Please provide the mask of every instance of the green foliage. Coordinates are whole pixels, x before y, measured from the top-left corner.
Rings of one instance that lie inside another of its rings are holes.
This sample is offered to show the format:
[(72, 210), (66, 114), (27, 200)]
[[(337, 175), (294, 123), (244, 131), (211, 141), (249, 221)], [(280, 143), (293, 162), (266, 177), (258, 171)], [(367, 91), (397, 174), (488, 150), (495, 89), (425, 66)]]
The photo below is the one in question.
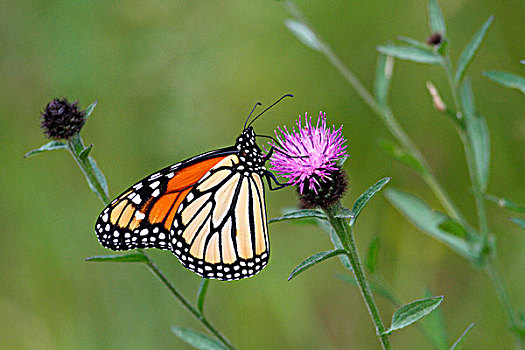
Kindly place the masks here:
[(201, 278), (197, 294), (197, 308), (202, 315), (203, 313), (203, 307), (205, 299), (206, 294), (210, 280), (210, 279), (205, 278)]
[(382, 108), (386, 108), (388, 104), (388, 92), (393, 72), (394, 61), (393, 57), (380, 54), (379, 53), (377, 61), (374, 86), (374, 93), (377, 101)]
[(79, 159), (82, 161), (86, 161), (88, 156), (92, 149), (93, 145), (92, 143), (91, 145), (90, 145), (82, 150), (78, 155)]
[(130, 263), (137, 263), (135, 262), (144, 263), (148, 263), (148, 259), (144, 254), (140, 253), (126, 253), (128, 254), (116, 255), (107, 255), (95, 256), (89, 257), (84, 260), (94, 262), (109, 262)]
[(326, 215), (322, 211), (314, 209), (303, 209), (301, 210), (296, 210), (285, 213), (283, 216), (279, 217), (272, 218), (268, 220), (268, 224), (281, 221), (286, 221), (310, 218), (326, 220)]
[(446, 37), (446, 29), (444, 17), (440, 8), (438, 4), (437, 0), (430, 0), (428, 5), (429, 21), (429, 26), (432, 33), (439, 33), (445, 37)]
[(377, 46), (377, 49), (380, 53), (398, 58), (403, 60), (407, 60), (415, 62), (433, 64), (437, 65), (441, 65), (443, 61), (441, 57), (430, 50), (425, 50), (420, 48), (407, 46), (399, 46), (390, 44), (392, 45)]
[(456, 220), (450, 219), (444, 219), (438, 226), (439, 229), (449, 233), (455, 236), (465, 239), (468, 235), (467, 231), (463, 225)]
[(397, 39), (402, 42), (411, 46), (422, 50), (429, 51), (430, 49), (429, 45), (426, 43), (416, 40), (412, 38), (402, 36), (398, 36)]
[(303, 261), (293, 269), (288, 278), (288, 282), (289, 281), (296, 276), (310, 268), (323, 261), (331, 257), (339, 255), (345, 255), (346, 251), (342, 249), (337, 249), (339, 250), (335, 250), (320, 252), (313, 255)]
[(441, 212), (432, 210), (426, 203), (416, 196), (399, 190), (390, 189), (386, 191), (386, 198), (399, 210), (417, 227), (425, 233), (445, 244), (462, 256), (471, 260), (476, 257), (468, 243), (463, 239), (443, 230), (439, 227), (443, 222), (450, 220), (447, 216)]
[(494, 202), (500, 207), (505, 208), (509, 210), (521, 213), (525, 213), (525, 206), (519, 205), (506, 199), (497, 197), (492, 195), (486, 195), (485, 198)]
[(525, 78), (512, 73), (501, 71), (492, 70), (492, 71), (483, 72), (483, 75), (491, 80), (507, 87), (517, 89), (521, 91), (521, 92), (525, 94)]
[(350, 225), (354, 224), (363, 208), (365, 207), (369, 200), (387, 184), (390, 180), (390, 178), (385, 178), (380, 180), (373, 185), (364, 192), (356, 201), (353, 206), (352, 211), (353, 215), (350, 221)]
[(87, 120), (90, 116), (94, 110), (98, 103), (98, 101), (96, 101), (91, 104), (84, 110), (85, 114), (85, 119)]
[(63, 142), (59, 141), (51, 141), (37, 149), (32, 150), (25, 154), (24, 157), (25, 158), (44, 152), (48, 151), (64, 149), (67, 149), (67, 145)]
[(403, 306), (396, 310), (392, 318), (391, 327), (384, 333), (389, 334), (396, 330), (406, 327), (422, 318), (430, 313), (439, 306), (442, 301), (444, 297), (442, 296), (438, 296), (415, 301)]
[(174, 334), (182, 340), (196, 349), (203, 350), (226, 350), (229, 349), (217, 341), (202, 333), (188, 328), (183, 327), (179, 327), (173, 326), (171, 328)]
[[(337, 250), (343, 250), (344, 252), (344, 247), (339, 238), (333, 227), (327, 224), (323, 225), (323, 226), (328, 232), (332, 243), (336, 249)], [(349, 256), (343, 255), (339, 255), (339, 258), (342, 264), (347, 270), (352, 271), (353, 271), (352, 266), (348, 257)]]
[(520, 218), (513, 217), (513, 218), (509, 219), (518, 225), (523, 229), (525, 230), (525, 220), (524, 220)]
[(475, 178), (482, 192), (485, 191), (488, 183), (490, 160), (490, 147), (489, 132), (484, 118), (476, 111), (474, 101), (471, 85), (469, 79), (465, 79), (462, 85), (461, 92), (461, 100), (465, 116), (466, 129), (468, 141), (473, 154), (475, 173)]
[(456, 71), (455, 78), (455, 84), (459, 85), (468, 66), (471, 62), (475, 55), (487, 32), (492, 22), (494, 17), (492, 15), (484, 24), (480, 30), (476, 33), (471, 41), (467, 45), (464, 49), (459, 59)]
[(451, 347), (450, 350), (458, 350), (462, 347), (464, 340), (466, 336), (470, 331), (475, 324), (476, 323), (471, 323)]
[(386, 153), (398, 161), (404, 164), (409, 166), (419, 172), (423, 172), (424, 168), (418, 160), (411, 154), (399, 146), (395, 143), (389, 140), (385, 139), (380, 139), (379, 144), (380, 148)]
[(315, 34), (308, 27), (303, 24), (299, 22), (294, 20), (289, 19), (285, 21), (285, 25), (291, 33), (295, 35), (297, 39), (310, 48), (319, 51), (322, 49), (322, 45)]
[[(442, 309), (436, 308), (433, 312), (426, 316), (424, 320), (423, 319), (421, 323), (421, 327), (425, 330), (425, 334), (427, 335), (438, 350), (449, 350), (449, 339), (447, 330), (443, 315)], [(433, 297), (429, 290), (425, 290), (424, 297), (427, 298)]]

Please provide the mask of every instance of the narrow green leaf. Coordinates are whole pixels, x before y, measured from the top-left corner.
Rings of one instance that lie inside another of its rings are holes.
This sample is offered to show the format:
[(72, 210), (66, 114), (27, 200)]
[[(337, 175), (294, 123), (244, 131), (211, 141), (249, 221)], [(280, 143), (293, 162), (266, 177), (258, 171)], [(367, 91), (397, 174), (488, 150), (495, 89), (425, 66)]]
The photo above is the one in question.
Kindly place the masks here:
[(447, 232), (440, 229), (439, 226), (443, 221), (449, 219), (446, 215), (438, 211), (432, 210), (426, 203), (416, 196), (399, 190), (389, 189), (385, 191), (387, 199), (399, 210), (417, 227), (423, 232), (440, 241), (459, 254), (468, 259), (472, 260), (476, 258), (467, 241), (459, 237), (452, 235)]
[(90, 116), (97, 105), (98, 103), (98, 101), (96, 101), (91, 104), (84, 110), (85, 114), (85, 119), (87, 120), (89, 116)]
[(380, 105), (385, 109), (388, 104), (388, 92), (393, 72), (394, 58), (390, 56), (379, 54), (377, 60), (375, 78), (374, 87), (374, 91), (376, 99)]
[(426, 51), (430, 51), (430, 48), (428, 44), (424, 42), (419, 41), (411, 38), (402, 36), (398, 36), (397, 39), (409, 45)]
[(334, 215), (334, 217), (339, 218), (354, 219), (355, 217), (355, 215), (352, 210), (349, 209), (341, 206), (342, 207), (337, 208), (336, 212)]
[(496, 203), (500, 207), (508, 209), (517, 212), (521, 213), (525, 213), (525, 207), (512, 202), (506, 199), (497, 197), (492, 195), (486, 195), (486, 198)]
[(419, 162), (418, 160), (395, 143), (390, 140), (383, 139), (379, 140), (379, 145), (382, 150), (398, 161), (404, 164), (409, 166), (414, 169), (420, 173), (424, 170), (423, 166)]
[(304, 44), (312, 49), (319, 51), (323, 48), (320, 42), (315, 33), (310, 30), (310, 28), (299, 22), (291, 19), (287, 19), (284, 24), (296, 37), (300, 41)]
[[(317, 221), (318, 225), (328, 233), (332, 242), (332, 243), (336, 249), (337, 250), (344, 250), (344, 248), (339, 238), (334, 230), (330, 224), (326, 221)], [(350, 263), (348, 256), (344, 255), (339, 255), (339, 258), (343, 266), (350, 271), (352, 271), (352, 267)]]
[(438, 225), (438, 228), (455, 236), (462, 238), (466, 238), (468, 234), (467, 235), (467, 231), (463, 226), (463, 225), (456, 220), (448, 218), (447, 218)]
[(309, 218), (321, 219), (326, 220), (326, 215), (322, 212), (318, 210), (312, 209), (305, 209), (301, 210), (298, 210), (286, 213), (282, 216), (269, 219), (268, 222), (269, 224), (275, 222), (300, 219)]
[(339, 249), (338, 250), (326, 251), (320, 252), (315, 254), (308, 258), (303, 261), (293, 269), (288, 278), (288, 282), (289, 281), (296, 276), (310, 268), (323, 261), (331, 257), (338, 255), (346, 255), (345, 250)]
[[(368, 281), (371, 291), (375, 294), (381, 295), (390, 301), (393, 305), (397, 305), (398, 301), (391, 291), (381, 285), (376, 283), (372, 281)], [(347, 274), (337, 274), (336, 276), (343, 281), (353, 285), (353, 286), (358, 287), (358, 284), (354, 276)]]
[(484, 38), (492, 22), (494, 17), (490, 16), (479, 31), (478, 31), (464, 49), (459, 59), (455, 76), (456, 85), (459, 85), (462, 79), (464, 73), (471, 62)]
[(199, 287), (197, 294), (197, 307), (202, 316), (203, 313), (203, 307), (206, 294), (210, 280), (206, 278), (202, 278), (200, 282)]
[(172, 326), (171, 328), (174, 334), (182, 340), (191, 346), (196, 349), (203, 350), (227, 350), (227, 347), (222, 344), (216, 340), (202, 333), (189, 328)]
[(513, 217), (513, 218), (510, 219), (510, 220), (518, 225), (523, 229), (525, 230), (525, 220), (524, 220), (520, 218)]
[(432, 33), (441, 33), (445, 38), (446, 34), (446, 29), (444, 17), (440, 8), (438, 4), (437, 0), (429, 0), (429, 23), (430, 29)]
[(461, 348), (466, 335), (468, 334), (475, 324), (476, 323), (471, 323), (462, 334), (451, 347), (450, 350), (458, 350)]
[[(449, 339), (447, 330), (446, 326), (441, 309), (438, 308), (430, 314), (421, 322), (421, 326), (425, 331), (425, 333), (438, 350), (449, 350)], [(432, 297), (432, 294), (426, 289), (423, 297), (428, 298)]]
[(25, 154), (24, 157), (25, 158), (47, 151), (57, 150), (62, 149), (66, 149), (67, 147), (68, 146), (64, 143), (60, 141), (51, 141), (37, 149), (32, 150)]
[(376, 272), (377, 261), (379, 249), (379, 236), (375, 236), (371, 241), (368, 247), (368, 250), (367, 255), (365, 260), (365, 264), (368, 270), (373, 274)]
[(141, 253), (127, 253), (129, 254), (115, 255), (108, 255), (94, 256), (86, 258), (85, 261), (104, 262), (134, 262), (147, 263), (148, 261), (147, 257)]
[(460, 93), (462, 103), (465, 114), (466, 129), (468, 141), (472, 150), (473, 154), (475, 170), (475, 178), (481, 189), (484, 192), (487, 186), (489, 177), (490, 157), (490, 140), (488, 128), (483, 117), (476, 112), (471, 85), (469, 79), (465, 79), (462, 85)]
[[(92, 168), (95, 176), (100, 183), (106, 195), (109, 196), (109, 194), (108, 185), (105, 177), (101, 171), (98, 167), (97, 163), (95, 161), (92, 157), (88, 156), (87, 160)], [(90, 186), (92, 186), (91, 183)]]
[(392, 322), (390, 328), (384, 334), (389, 334), (396, 330), (406, 327), (411, 324), (417, 321), (426, 315), (427, 315), (439, 306), (442, 301), (444, 297), (442, 296), (438, 296), (415, 301), (403, 306), (396, 310), (392, 318)]
[(377, 49), (378, 51), (383, 54), (405, 60), (422, 63), (434, 64), (438, 65), (442, 63), (442, 58), (438, 55), (431, 51), (418, 48), (414, 47), (401, 46), (391, 45), (378, 46)]
[(521, 91), (521, 92), (525, 94), (525, 77), (520, 76), (512, 73), (501, 71), (496, 71), (495, 70), (491, 71), (481, 73), (486, 77), (493, 81), (503, 85), (507, 87), (517, 89)]
[(92, 149), (93, 145), (92, 143), (91, 145), (90, 145), (82, 150), (79, 154), (78, 156), (81, 161), (86, 161), (87, 158)]
[(352, 210), (354, 217), (350, 221), (350, 225), (353, 225), (357, 219), (357, 218), (362, 210), (371, 198), (387, 184), (390, 180), (390, 178), (385, 178), (380, 180), (373, 185), (364, 192), (356, 201), (353, 206)]
[(470, 82), (470, 79), (465, 79), (461, 87), (460, 92), (460, 98), (463, 109), (466, 118), (475, 118), (476, 111), (473, 94)]

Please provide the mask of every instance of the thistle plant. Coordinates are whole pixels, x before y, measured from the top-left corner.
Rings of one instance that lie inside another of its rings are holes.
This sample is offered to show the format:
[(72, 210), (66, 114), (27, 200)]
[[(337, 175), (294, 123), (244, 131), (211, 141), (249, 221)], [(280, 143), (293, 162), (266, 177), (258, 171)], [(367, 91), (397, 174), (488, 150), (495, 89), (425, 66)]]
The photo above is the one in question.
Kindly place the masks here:
[[(507, 315), (510, 331), (513, 335), (517, 349), (525, 348), (525, 323), (510, 301), (503, 279), (496, 268), (496, 235), (492, 234), (488, 224), (486, 202), (490, 200), (507, 209), (523, 213), (523, 207), (510, 201), (488, 193), (490, 162), (490, 140), (487, 124), (475, 105), (473, 89), (469, 78), (465, 78), (466, 72), (494, 20), (490, 16), (464, 48), (457, 63), (453, 66), (449, 53), (452, 39), (447, 32), (444, 17), (436, 0), (428, 1), (430, 33), (426, 42), (404, 37), (398, 39), (403, 43), (378, 46), (379, 53), (373, 94), (369, 92), (356, 76), (308, 22), (294, 2), (290, 0), (284, 2), (284, 7), (292, 17), (285, 22), (286, 27), (305, 45), (325, 56), (363, 100), (388, 128), (397, 142), (384, 142), (380, 145), (389, 155), (412, 168), (425, 181), (441, 204), (445, 212), (433, 210), (420, 197), (395, 189), (390, 189), (385, 193), (388, 200), (422, 231), (446, 245), (481, 271), (485, 271), (491, 279), (500, 302)], [(464, 145), (465, 157), (472, 185), (472, 192), (478, 220), (477, 225), (469, 223), (434, 175), (427, 160), (396, 119), (388, 100), (388, 95), (395, 59), (434, 65), (441, 67), (448, 81), (452, 101), (444, 101), (438, 90), (430, 81), (427, 85), (434, 108), (452, 120)], [(482, 74), (488, 78), (505, 86), (525, 92), (525, 78), (511, 73), (500, 71), (490, 71)], [(447, 348), (447, 334), (443, 330), (441, 336), (432, 335), (436, 348)], [(463, 338), (472, 329), (471, 324), (452, 348), (459, 346)], [(511, 219), (524, 228), (524, 221), (519, 218)], [(382, 289), (384, 294), (394, 300), (390, 291)]]
[(373, 323), (380, 343), (383, 349), (391, 349), (389, 335), (394, 331), (410, 325), (437, 308), (443, 299), (442, 296), (425, 298), (400, 307), (393, 316), (391, 325), (388, 330), (384, 327), (359, 255), (353, 232), (353, 227), (359, 215), (369, 200), (389, 182), (390, 178), (384, 178), (373, 185), (356, 201), (352, 209), (345, 208), (340, 201), (347, 188), (346, 175), (342, 167), (348, 156), (341, 126), (328, 128), (325, 114), (321, 112), (315, 125), (305, 113), (304, 124), (300, 116), (291, 132), (285, 127), (276, 130), (276, 140), (272, 144), (276, 150), (271, 159), (272, 170), (289, 180), (288, 185), (296, 185), (303, 209), (286, 213), (283, 217), (271, 218), (270, 222), (297, 219), (312, 218), (326, 222), (335, 249), (318, 253), (300, 263), (290, 274), (289, 280), (317, 264), (331, 257), (339, 256), (344, 266), (353, 274)]
[[(53, 140), (39, 148), (26, 153), (25, 158), (44, 152), (63, 149), (69, 152), (83, 173), (91, 189), (99, 198), (104, 205), (108, 205), (110, 201), (108, 186), (104, 175), (94, 160), (89, 154), (93, 145), (86, 147), (80, 133), (82, 128), (96, 107), (97, 102), (92, 103), (86, 110), (79, 110), (78, 101), (72, 104), (65, 98), (57, 98), (48, 103), (41, 115), (41, 126), (45, 135)], [(84, 259), (91, 262), (138, 263), (144, 264), (155, 275), (171, 294), (213, 337), (204, 334), (188, 328), (172, 326), (172, 331), (180, 338), (189, 344), (200, 349), (235, 349), (234, 345), (210, 322), (204, 314), (203, 308), (209, 280), (202, 278), (198, 291), (195, 306), (184, 296), (180, 292), (155, 263), (151, 257), (142, 249), (136, 249), (136, 252), (117, 255), (94, 256)]]

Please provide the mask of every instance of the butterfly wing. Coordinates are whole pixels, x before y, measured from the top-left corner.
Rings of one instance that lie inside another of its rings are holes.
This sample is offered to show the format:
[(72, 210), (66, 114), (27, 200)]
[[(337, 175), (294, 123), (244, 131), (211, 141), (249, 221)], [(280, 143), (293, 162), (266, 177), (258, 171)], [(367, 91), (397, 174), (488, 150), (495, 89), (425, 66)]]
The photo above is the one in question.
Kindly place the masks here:
[(100, 243), (105, 247), (114, 250), (127, 250), (137, 248), (149, 248), (170, 249), (170, 232), (175, 215), (180, 205), (197, 182), (212, 168), (230, 155), (235, 149), (226, 148), (197, 156), (163, 169), (142, 180), (129, 188), (107, 206), (99, 216), (95, 225), (95, 230)]
[(231, 155), (211, 170), (191, 190), (180, 205), (173, 222), (174, 232), (172, 236), (171, 249), (185, 267), (204, 277), (225, 280), (233, 280), (253, 276), (267, 264), (269, 256), (269, 246), (264, 197), (264, 187), (259, 174), (241, 171), (236, 167), (240, 159), (235, 155)]
[(269, 243), (266, 219), (264, 186), (260, 174), (246, 171), (235, 149), (230, 148), (204, 154), (164, 169), (135, 184), (116, 199), (101, 213), (96, 224), (96, 230), (100, 243), (107, 248), (115, 250), (126, 250), (136, 248), (149, 248), (170, 249), (185, 267), (204, 277), (222, 280), (235, 280), (253, 276), (267, 264), (269, 257)]

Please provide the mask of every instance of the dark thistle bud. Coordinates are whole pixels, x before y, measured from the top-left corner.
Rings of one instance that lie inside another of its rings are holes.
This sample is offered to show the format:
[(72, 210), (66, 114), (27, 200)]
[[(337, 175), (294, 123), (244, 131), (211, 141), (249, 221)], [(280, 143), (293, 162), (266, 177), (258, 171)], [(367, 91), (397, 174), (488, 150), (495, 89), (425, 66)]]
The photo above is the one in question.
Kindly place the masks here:
[(443, 40), (443, 38), (441, 34), (439, 33), (434, 33), (428, 37), (426, 41), (428, 45), (435, 47), (436, 47), (440, 46)]
[(48, 103), (41, 115), (41, 127), (48, 138), (59, 140), (66, 140), (71, 138), (78, 133), (79, 133), (85, 122), (85, 112), (78, 109), (78, 101), (71, 104), (66, 98), (57, 98)]
[(303, 209), (309, 209), (319, 207), (325, 209), (331, 206), (341, 199), (348, 187), (348, 182), (347, 177), (344, 171), (340, 169), (337, 169), (330, 172), (324, 179), (325, 180), (318, 181), (319, 185), (317, 192), (307, 188), (301, 194), (299, 190), (298, 191), (300, 202), (300, 207)]

